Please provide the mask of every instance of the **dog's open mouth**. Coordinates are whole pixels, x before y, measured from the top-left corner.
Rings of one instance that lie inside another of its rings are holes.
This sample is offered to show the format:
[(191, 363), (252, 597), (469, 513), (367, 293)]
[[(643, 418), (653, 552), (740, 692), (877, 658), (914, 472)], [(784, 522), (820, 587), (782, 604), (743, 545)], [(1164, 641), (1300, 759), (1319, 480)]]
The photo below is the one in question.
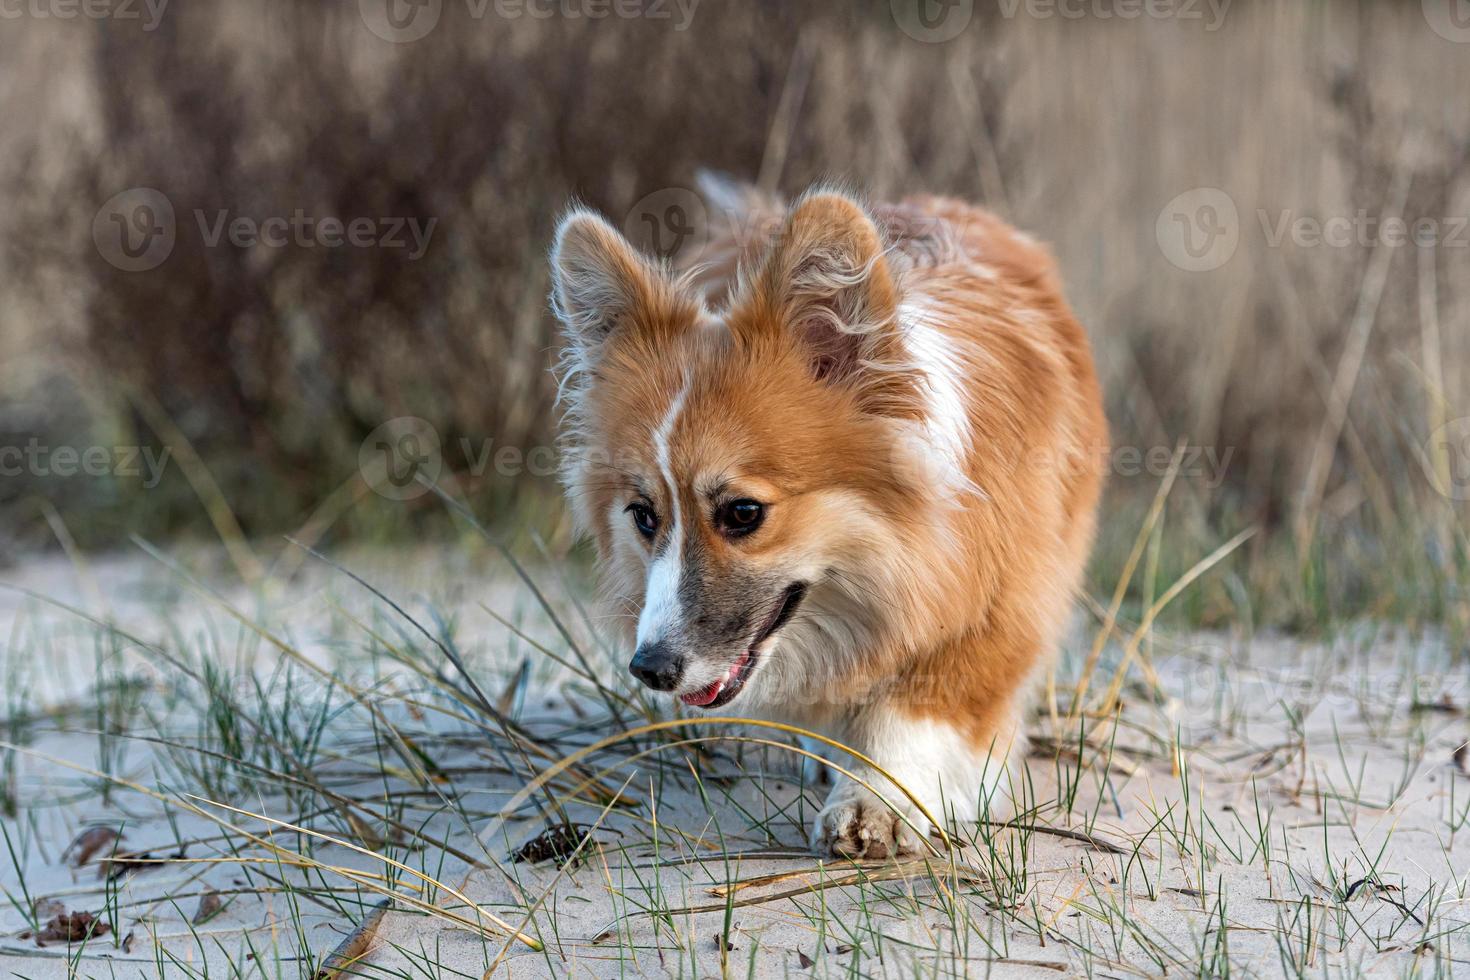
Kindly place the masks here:
[(806, 586), (801, 583), (795, 583), (786, 589), (777, 608), (767, 619), (750, 644), (724, 676), (702, 689), (681, 695), (680, 699), (688, 705), (705, 708), (716, 708), (729, 703), (738, 695), (751, 675), (761, 655), (760, 647), (790, 621), (805, 594)]

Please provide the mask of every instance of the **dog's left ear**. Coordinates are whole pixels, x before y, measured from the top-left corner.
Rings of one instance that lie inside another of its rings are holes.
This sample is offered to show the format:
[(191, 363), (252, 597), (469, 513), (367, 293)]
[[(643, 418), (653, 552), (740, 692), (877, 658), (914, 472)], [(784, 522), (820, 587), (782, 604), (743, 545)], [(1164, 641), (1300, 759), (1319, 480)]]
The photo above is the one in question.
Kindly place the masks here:
[(604, 345), (618, 335), (651, 335), (683, 328), (697, 313), (698, 303), (675, 284), (665, 268), (636, 249), (618, 230), (592, 211), (574, 208), (560, 221), (551, 253), (552, 306), (563, 327), (568, 346), (585, 359), (592, 361)]
[(747, 283), (742, 304), (749, 315), (742, 326), (750, 333), (782, 332), (794, 338), (808, 357), (812, 376), (829, 383), (854, 385), (869, 410), (882, 414), (912, 415), (914, 388), (907, 372), (891, 370), (905, 361), (898, 320), (899, 292), (884, 254), (885, 246), (879, 230), (860, 204), (845, 195), (824, 191), (801, 199), (790, 213), (778, 239)]

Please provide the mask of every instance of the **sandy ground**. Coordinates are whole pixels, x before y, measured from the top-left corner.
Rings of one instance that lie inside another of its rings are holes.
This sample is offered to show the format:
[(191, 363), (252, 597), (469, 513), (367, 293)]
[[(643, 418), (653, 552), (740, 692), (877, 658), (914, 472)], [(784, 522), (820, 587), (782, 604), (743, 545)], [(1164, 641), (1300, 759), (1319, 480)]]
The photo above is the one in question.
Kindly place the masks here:
[[(1316, 643), (1209, 635), (1153, 638), (1118, 715), (1075, 728), (1039, 713), (1018, 817), (1007, 826), (955, 827), (956, 847), (903, 866), (816, 861), (802, 845), (822, 792), (805, 784), (789, 751), (726, 740), (678, 746), (644, 737), (617, 742), (549, 781), (549, 793), (521, 794), (532, 771), (617, 731), (596, 688), (518, 635), (567, 657), (569, 646), (530, 596), (491, 559), (427, 553), (343, 557), (462, 655), (491, 699), (523, 727), (525, 755), (446, 690), (437, 649), (380, 600), (321, 565), (280, 585), (208, 598), (152, 559), (112, 558), (82, 573), (60, 558), (23, 564), (0, 577), (120, 624), (137, 643), (31, 598), (0, 591), (4, 725), (0, 775), (13, 804), (0, 865), (0, 971), (12, 976), (312, 976), (364, 919), (374, 926), (348, 976), (598, 975), (1150, 976), (1169, 975), (1470, 975), (1470, 778), (1455, 753), (1467, 736), (1465, 658), (1440, 642), (1361, 626)], [(92, 912), (108, 933), (39, 943), (32, 932), (60, 913)], [(514, 860), (517, 850), (565, 818), (576, 860)], [(596, 668), (617, 675), (555, 578), (547, 588)], [(225, 667), (226, 682), (204, 699), (189, 674), (206, 661)], [(1060, 667), (1063, 691), (1096, 624), (1087, 622)], [(181, 558), (204, 582), (225, 580), (217, 556)], [(383, 653), (390, 648), (424, 653), (420, 673)], [(108, 841), (78, 866), (78, 834)], [(219, 709), (232, 703), (253, 720), (244, 725)], [(338, 674), (330, 684), (303, 663)]]

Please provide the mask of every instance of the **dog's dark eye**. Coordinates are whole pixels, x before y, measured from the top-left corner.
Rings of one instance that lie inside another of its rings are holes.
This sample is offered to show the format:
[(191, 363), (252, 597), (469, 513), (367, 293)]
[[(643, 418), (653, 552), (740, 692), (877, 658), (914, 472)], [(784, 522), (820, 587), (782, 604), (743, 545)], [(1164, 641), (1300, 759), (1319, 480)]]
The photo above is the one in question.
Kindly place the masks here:
[(627, 506), (626, 511), (632, 514), (634, 523), (641, 534), (650, 539), (655, 535), (658, 527), (658, 519), (653, 510), (645, 504), (636, 502)]
[(752, 532), (762, 523), (764, 515), (764, 506), (755, 500), (741, 499), (726, 504), (719, 512), (718, 521), (725, 534), (738, 536)]

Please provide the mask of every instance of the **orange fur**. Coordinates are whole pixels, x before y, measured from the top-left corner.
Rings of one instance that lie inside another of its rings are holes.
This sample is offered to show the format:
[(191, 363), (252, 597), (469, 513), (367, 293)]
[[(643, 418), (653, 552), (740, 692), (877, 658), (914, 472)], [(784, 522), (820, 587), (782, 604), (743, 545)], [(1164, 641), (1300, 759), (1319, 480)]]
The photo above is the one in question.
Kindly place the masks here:
[[(1107, 433), (1087, 338), (1063, 298), (1049, 253), (990, 213), (958, 201), (926, 197), (867, 209), (843, 194), (814, 191), (781, 215), (745, 215), (720, 229), (706, 254), (717, 261), (682, 278), (638, 255), (601, 219), (577, 212), (564, 222), (553, 258), (557, 307), (568, 328), (568, 491), (581, 524), (597, 541), (606, 587), (631, 641), (659, 555), (678, 576), (669, 614), (686, 636), (716, 636), (708, 620), (757, 621), (789, 579), (809, 586), (808, 597), (765, 651), (731, 711), (773, 714), (909, 758), (894, 732), (958, 733), (981, 757), (1004, 759), (1019, 739), (1019, 719), (1028, 686), (1056, 649), (1094, 537)], [(764, 504), (764, 522), (755, 533), (733, 540), (707, 517), (734, 496)], [(642, 540), (622, 510), (639, 493), (665, 518), (655, 539)], [(689, 658), (711, 658), (710, 677), (738, 660), (749, 635), (721, 649), (690, 649)], [(777, 227), (775, 240), (737, 241), (733, 228)], [(874, 853), (881, 846), (835, 842), (850, 826), (820, 846)]]

